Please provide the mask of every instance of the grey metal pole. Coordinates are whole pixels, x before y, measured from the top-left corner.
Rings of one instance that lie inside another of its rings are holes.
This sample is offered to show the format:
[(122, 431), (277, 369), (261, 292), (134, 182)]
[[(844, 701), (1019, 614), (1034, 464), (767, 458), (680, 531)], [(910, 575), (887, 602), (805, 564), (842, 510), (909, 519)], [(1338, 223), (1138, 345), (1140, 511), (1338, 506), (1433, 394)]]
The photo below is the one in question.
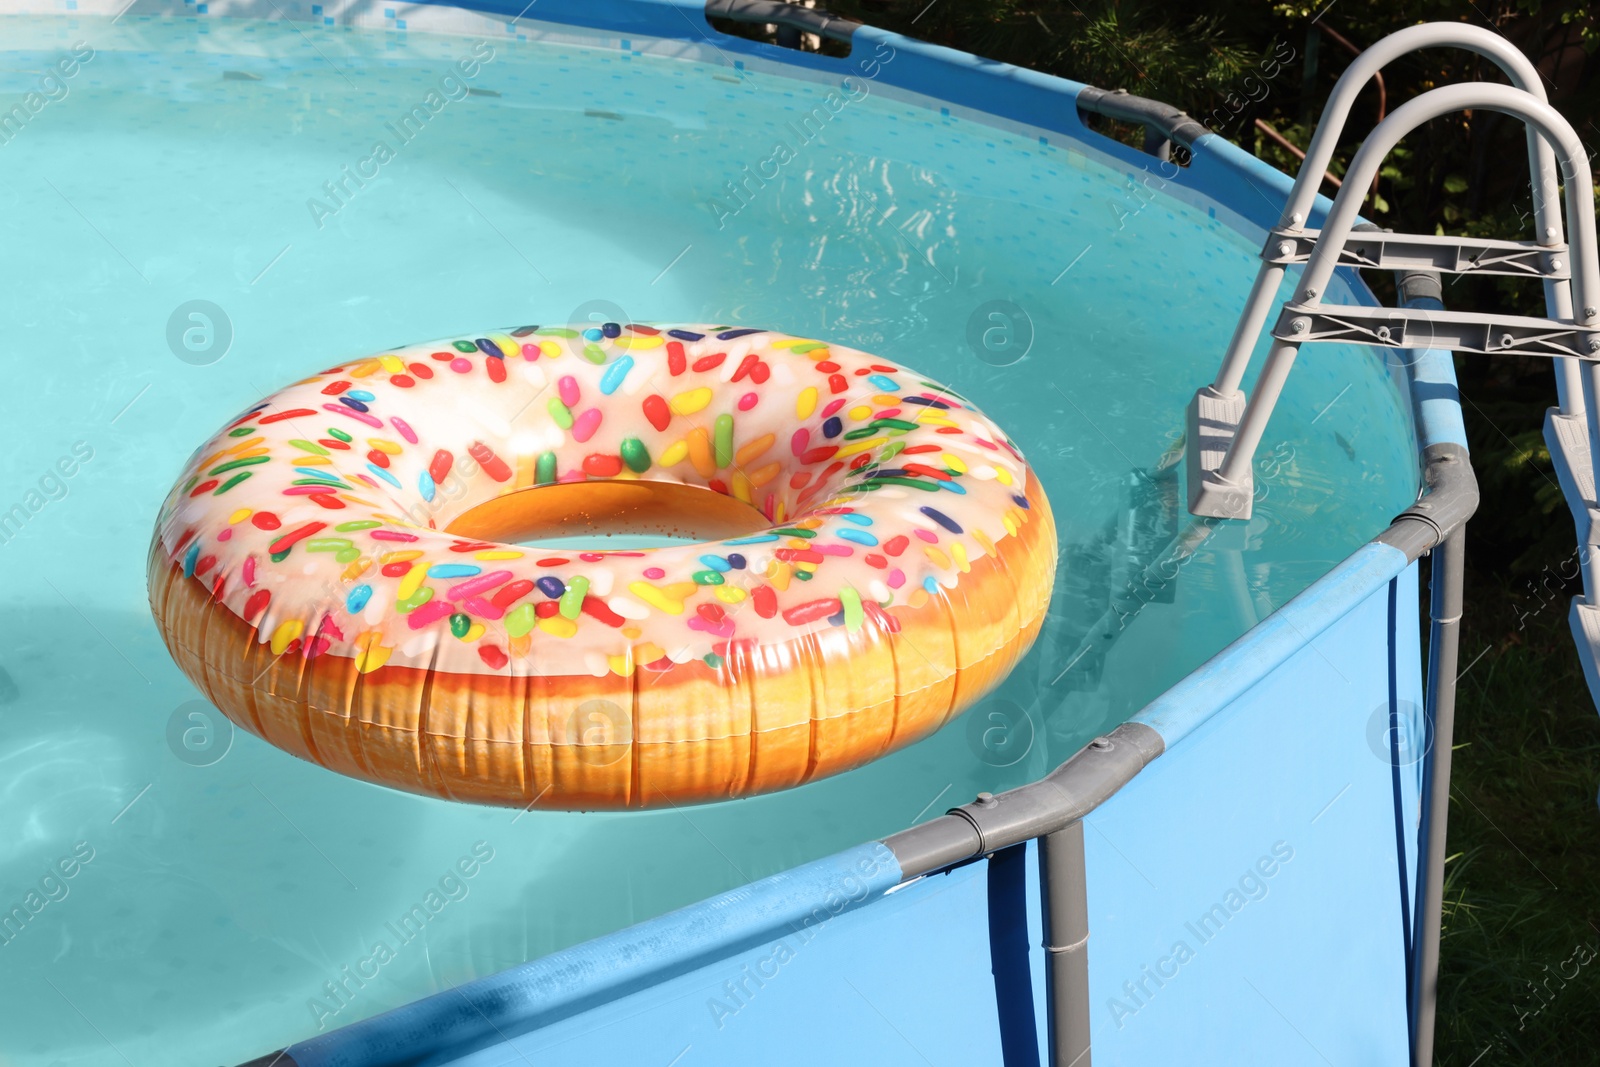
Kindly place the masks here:
[(1210, 387), (1212, 396), (1225, 397), (1238, 393), (1252, 352), (1273, 307), (1278, 290), (1285, 275), (1285, 268), (1264, 262), (1259, 270), (1236, 327), (1217, 377)]
[(1425, 867), (1421, 887), (1420, 929), (1415, 946), (1414, 1022), (1412, 1067), (1429, 1067), (1433, 1060), (1444, 872), (1446, 854), (1460, 620), (1463, 608), (1464, 554), (1465, 528), (1459, 524), (1432, 553), (1431, 610), (1433, 629), (1429, 647), (1428, 716), (1433, 725), (1433, 740), (1427, 768), (1426, 818), (1424, 828)]
[(1087, 876), (1084, 852), (1083, 826), (1081, 820), (1040, 838), (1039, 857), (1044, 907), (1044, 944), (1046, 952), (1046, 997), (1048, 1008), (1048, 1041), (1051, 1067), (1091, 1067), (1087, 941), (1089, 936), (1086, 890)]
[(1300, 347), (1296, 342), (1274, 340), (1232, 444), (1215, 477), (1226, 485), (1249, 485), (1256, 451), (1272, 412), (1286, 382)]

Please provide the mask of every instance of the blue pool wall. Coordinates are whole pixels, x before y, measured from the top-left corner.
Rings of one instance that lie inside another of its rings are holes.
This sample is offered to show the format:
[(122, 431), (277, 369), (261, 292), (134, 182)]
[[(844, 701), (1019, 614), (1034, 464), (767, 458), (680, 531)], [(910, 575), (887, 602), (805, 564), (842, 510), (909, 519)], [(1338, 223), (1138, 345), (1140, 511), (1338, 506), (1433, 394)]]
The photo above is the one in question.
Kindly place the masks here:
[[(1084, 822), (1090, 920), (1091, 1027), (1097, 1064), (1158, 1062), (1401, 1063), (1407, 1059), (1406, 970), (1412, 928), (1421, 755), (1426, 752), (1417, 568), (1393, 547), (1368, 543), (1137, 716), (1163, 735), (1169, 750)], [(371, 1064), (813, 1063), (859, 1057), (882, 1063), (1031, 1065), (1046, 1062), (1043, 952), (1036, 851), (1032, 843), (902, 885), (892, 853), (873, 842), (291, 1047), (303, 1067), (356, 1067)], [(897, 51), (884, 84), (953, 101), (952, 113), (1046, 129), (1132, 172), (1151, 172), (1155, 160), (1083, 128), (1071, 101), (1082, 86), (863, 27), (856, 35), (857, 58), (881, 42)], [(1254, 239), (1273, 223), (1291, 181), (1220, 138), (1205, 136), (1180, 174), (1163, 166), (1164, 193), (1206, 208)], [(704, 25), (699, 5), (651, 0), (540, 0), (538, 18), (626, 34), (686, 38)], [(1449, 353), (1398, 353), (1388, 362), (1395, 385), (1412, 405), (1417, 444), (1465, 443)], [(736, 61), (835, 77), (848, 63), (706, 32), (706, 41)], [(486, 0), (473, 6), (511, 17), (522, 4)]]

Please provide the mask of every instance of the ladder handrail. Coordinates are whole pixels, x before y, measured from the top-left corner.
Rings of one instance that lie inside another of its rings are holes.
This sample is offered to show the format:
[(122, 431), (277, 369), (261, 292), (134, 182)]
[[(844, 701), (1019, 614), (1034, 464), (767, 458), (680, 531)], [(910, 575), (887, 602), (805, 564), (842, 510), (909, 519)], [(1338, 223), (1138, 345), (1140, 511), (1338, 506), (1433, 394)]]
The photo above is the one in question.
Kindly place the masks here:
[[(1548, 101), (1537, 70), (1522, 52), (1499, 35), (1482, 28), (1456, 23), (1427, 23), (1397, 31), (1364, 50), (1341, 75), (1328, 100), (1276, 228), (1299, 230), (1309, 218), (1321, 182), (1358, 94), (1381, 68), (1403, 55), (1426, 48), (1459, 48), (1492, 60), (1514, 85), (1544, 103)], [(1236, 394), (1284, 274), (1283, 266), (1262, 264), (1219, 371), (1209, 390), (1214, 397)], [(1557, 175), (1552, 149), (1530, 128), (1527, 134), (1537, 241), (1546, 246), (1559, 245), (1563, 239), (1560, 217), (1549, 218), (1557, 196)], [(1557, 381), (1561, 413), (1576, 414), (1583, 410), (1577, 366), (1571, 359), (1558, 360)], [(1548, 279), (1544, 282), (1547, 310), (1553, 318), (1569, 318), (1573, 301), (1566, 284)]]
[[(1597, 263), (1591, 170), (1581, 142), (1566, 119), (1535, 95), (1507, 85), (1467, 83), (1437, 88), (1408, 102), (1379, 124), (1357, 152), (1302, 276), (1295, 297), (1284, 305), (1285, 312), (1309, 311), (1320, 302), (1354, 226), (1360, 206), (1360, 193), (1401, 138), (1430, 119), (1469, 109), (1493, 110), (1520, 119), (1554, 152), (1559, 149), (1566, 209), (1574, 232), (1569, 249), (1572, 294), (1580, 311), (1562, 318), (1584, 328), (1600, 323), (1600, 267)], [(1301, 342), (1280, 340), (1273, 345), (1258, 383), (1248, 401), (1234, 437), (1215, 475), (1223, 483), (1243, 484), (1248, 479), (1256, 449)], [(1590, 360), (1581, 381), (1588, 404), (1591, 455), (1600, 455), (1600, 423), (1593, 399), (1600, 394), (1600, 362)], [(1591, 353), (1600, 355), (1600, 338), (1591, 338)]]
[[(1478, 54), (1494, 62), (1516, 87), (1547, 103), (1547, 97), (1536, 69), (1527, 57), (1507, 40), (1489, 30), (1465, 24), (1447, 23), (1428, 23), (1399, 30), (1365, 49), (1340, 77), (1328, 99), (1279, 222), (1280, 228), (1296, 227), (1309, 217), (1322, 174), (1327, 169), (1357, 96), (1377, 72), (1401, 56), (1427, 48), (1456, 48)], [(1544, 189), (1550, 194), (1549, 202), (1555, 201), (1556, 185), (1552, 158), (1546, 145), (1537, 165), (1549, 180)], [(1530, 157), (1540, 152), (1541, 144), (1530, 137)], [(1541, 224), (1541, 243), (1553, 243), (1545, 240)], [(1544, 197), (1535, 209), (1543, 210)]]
[[(1572, 296), (1582, 314), (1559, 316), (1581, 326), (1593, 325), (1600, 316), (1600, 268), (1596, 259), (1596, 229), (1592, 201), (1592, 177), (1586, 151), (1570, 123), (1541, 97), (1518, 88), (1490, 83), (1465, 83), (1436, 88), (1404, 104), (1376, 128), (1359, 149), (1348, 170), (1345, 186), (1360, 189), (1377, 174), (1386, 157), (1404, 136), (1430, 119), (1469, 109), (1492, 110), (1521, 120), (1532, 132), (1537, 131), (1543, 151), (1554, 155), (1552, 145), (1561, 150), (1560, 164), (1565, 178), (1564, 206), (1573, 228), (1570, 245)], [(1308, 302), (1325, 290), (1358, 217), (1360, 202), (1343, 188), (1335, 199), (1301, 279), (1297, 302)]]

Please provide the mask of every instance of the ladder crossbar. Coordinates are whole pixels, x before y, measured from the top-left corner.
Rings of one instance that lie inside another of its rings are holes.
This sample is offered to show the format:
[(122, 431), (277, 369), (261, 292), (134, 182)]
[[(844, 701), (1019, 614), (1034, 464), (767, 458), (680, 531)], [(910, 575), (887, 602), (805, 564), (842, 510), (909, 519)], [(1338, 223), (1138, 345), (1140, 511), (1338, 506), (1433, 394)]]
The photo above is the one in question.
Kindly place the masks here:
[[(1533, 242), (1431, 235), (1360, 233), (1352, 235), (1340, 251), (1339, 266), (1389, 270), (1425, 270), (1455, 274), (1471, 273), (1546, 278), (1563, 281), (1572, 277), (1566, 244), (1547, 245)], [(1322, 231), (1313, 229), (1300, 231), (1274, 230), (1263, 254), (1264, 261), (1277, 267), (1308, 263)]]
[(1600, 327), (1583, 329), (1559, 324), (1543, 318), (1485, 314), (1457, 311), (1341, 305), (1302, 306), (1285, 305), (1271, 335), (1277, 339), (1296, 343), (1333, 342), (1396, 348), (1438, 349), (1481, 354), (1569, 357), (1592, 360), (1600, 355)]

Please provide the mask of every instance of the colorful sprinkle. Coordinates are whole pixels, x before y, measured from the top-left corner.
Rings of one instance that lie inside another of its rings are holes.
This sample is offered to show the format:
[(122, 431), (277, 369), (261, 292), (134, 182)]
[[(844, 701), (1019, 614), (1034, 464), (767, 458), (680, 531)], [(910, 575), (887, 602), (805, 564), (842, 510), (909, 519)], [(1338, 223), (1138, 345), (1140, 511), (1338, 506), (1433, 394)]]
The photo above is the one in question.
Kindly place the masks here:
[(665, 431), (670, 423), (672, 413), (666, 401), (657, 394), (651, 394), (642, 401), (642, 408), (647, 420), (657, 431)]
[(650, 468), (651, 461), (648, 449), (638, 437), (627, 437), (620, 443), (620, 456), (629, 469), (637, 473), (642, 473)]
[(602, 419), (602, 411), (595, 406), (584, 411), (575, 418), (572, 428), (572, 433), (575, 440), (581, 443), (587, 443), (601, 425)]
[(714, 395), (712, 390), (708, 387), (701, 387), (677, 394), (671, 400), (669, 405), (673, 414), (684, 416), (692, 415), (706, 408), (710, 403)]
[(629, 373), (635, 365), (635, 361), (631, 355), (624, 355), (607, 368), (600, 381), (600, 391), (605, 395), (613, 395), (621, 386)]

